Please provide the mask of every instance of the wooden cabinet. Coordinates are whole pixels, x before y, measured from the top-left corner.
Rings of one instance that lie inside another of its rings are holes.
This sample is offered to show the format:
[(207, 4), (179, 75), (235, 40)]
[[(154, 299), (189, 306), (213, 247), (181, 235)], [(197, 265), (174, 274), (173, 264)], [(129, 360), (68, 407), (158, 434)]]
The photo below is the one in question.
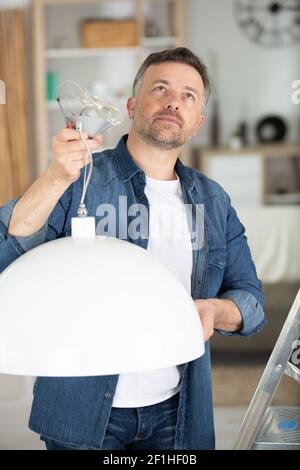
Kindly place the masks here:
[(250, 148), (244, 148), (240, 150), (233, 150), (226, 148), (194, 150), (194, 165), (208, 176), (219, 183), (229, 194), (234, 205), (258, 206), (265, 204), (300, 204), (300, 145), (267, 145)]

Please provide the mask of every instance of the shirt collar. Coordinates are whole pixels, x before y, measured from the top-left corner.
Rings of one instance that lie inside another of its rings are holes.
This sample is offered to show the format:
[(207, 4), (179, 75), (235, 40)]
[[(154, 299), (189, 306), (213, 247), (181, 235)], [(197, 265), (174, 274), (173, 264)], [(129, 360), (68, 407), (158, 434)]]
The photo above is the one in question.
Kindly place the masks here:
[[(126, 181), (132, 178), (135, 174), (139, 173), (145, 177), (143, 170), (138, 167), (135, 163), (128, 149), (126, 144), (128, 136), (126, 133), (120, 140), (116, 148), (116, 151), (118, 155), (118, 159), (117, 160), (121, 170), (123, 181)], [(190, 168), (186, 167), (178, 158), (175, 165), (175, 170), (180, 180), (184, 182), (190, 191), (195, 185), (193, 176), (192, 176)]]
[(135, 163), (131, 155), (128, 150), (126, 143), (127, 143), (128, 134), (125, 134), (120, 140), (116, 148), (116, 153), (117, 151), (118, 157), (117, 161), (121, 172), (121, 176), (124, 182), (130, 179), (136, 174), (140, 173), (144, 175), (144, 173)]

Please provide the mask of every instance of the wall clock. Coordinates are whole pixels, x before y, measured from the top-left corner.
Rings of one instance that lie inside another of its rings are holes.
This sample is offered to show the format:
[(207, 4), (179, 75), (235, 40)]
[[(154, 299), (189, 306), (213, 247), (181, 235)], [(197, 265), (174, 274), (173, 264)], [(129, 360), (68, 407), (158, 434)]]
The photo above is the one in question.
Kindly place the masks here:
[(264, 0), (235, 0), (234, 6), (235, 16), (241, 30), (253, 41), (262, 46), (271, 48), (288, 46), (300, 42), (300, 0), (281, 0), (276, 1)]

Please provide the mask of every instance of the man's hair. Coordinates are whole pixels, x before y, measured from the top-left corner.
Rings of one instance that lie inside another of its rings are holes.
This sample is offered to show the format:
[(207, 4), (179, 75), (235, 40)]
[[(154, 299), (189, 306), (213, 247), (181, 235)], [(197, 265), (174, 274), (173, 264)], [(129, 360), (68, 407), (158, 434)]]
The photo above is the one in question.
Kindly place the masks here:
[(194, 68), (198, 72), (202, 79), (204, 86), (204, 97), (203, 110), (207, 103), (210, 93), (210, 84), (208, 75), (207, 68), (203, 62), (192, 51), (187, 48), (183, 47), (178, 47), (178, 48), (166, 50), (159, 52), (150, 54), (145, 60), (140, 67), (136, 75), (133, 85), (133, 96), (137, 96), (138, 89), (141, 82), (148, 67), (152, 65), (168, 62), (174, 62), (189, 65)]

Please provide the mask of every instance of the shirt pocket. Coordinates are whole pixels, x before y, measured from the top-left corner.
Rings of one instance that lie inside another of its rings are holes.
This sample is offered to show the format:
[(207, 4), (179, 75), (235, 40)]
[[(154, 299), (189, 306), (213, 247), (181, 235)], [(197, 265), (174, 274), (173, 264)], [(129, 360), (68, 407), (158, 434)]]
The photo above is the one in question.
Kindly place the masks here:
[(226, 264), (226, 260), (227, 252), (226, 247), (218, 247), (214, 248), (210, 248), (208, 253), (207, 274), (206, 279), (207, 297), (216, 297), (218, 294), (221, 287), (223, 281)]

